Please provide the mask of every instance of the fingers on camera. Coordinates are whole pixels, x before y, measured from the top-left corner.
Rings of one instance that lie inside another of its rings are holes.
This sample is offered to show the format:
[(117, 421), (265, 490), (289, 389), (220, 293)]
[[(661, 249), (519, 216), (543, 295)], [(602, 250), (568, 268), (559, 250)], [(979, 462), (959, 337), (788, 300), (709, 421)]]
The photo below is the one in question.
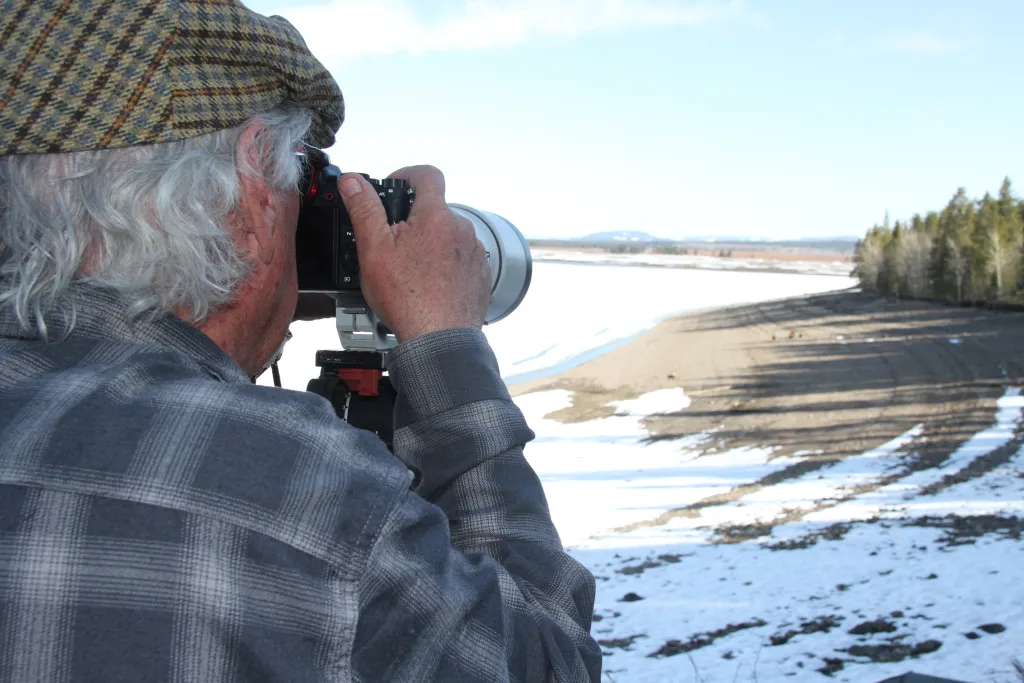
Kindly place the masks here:
[(406, 180), (416, 190), (416, 199), (412, 208), (413, 212), (431, 208), (436, 209), (446, 205), (445, 194), (446, 189), (444, 174), (436, 168), (431, 166), (413, 166), (401, 169), (388, 177)]
[(347, 174), (342, 177), (342, 186), (352, 181), (358, 181), (362, 187), (362, 191), (355, 194), (343, 193), (343, 200), (352, 223), (357, 239), (364, 241), (373, 236), (379, 240), (383, 238), (382, 231), (378, 229), (381, 224), (387, 224), (387, 215), (383, 205), (376, 193), (366, 180), (357, 174)]

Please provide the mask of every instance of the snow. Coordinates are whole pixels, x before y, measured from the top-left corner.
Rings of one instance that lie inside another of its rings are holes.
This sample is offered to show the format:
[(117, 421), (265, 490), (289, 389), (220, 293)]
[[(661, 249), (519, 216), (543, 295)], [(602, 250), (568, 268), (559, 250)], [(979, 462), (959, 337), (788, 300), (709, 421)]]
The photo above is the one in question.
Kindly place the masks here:
[[(666, 390), (615, 404), (616, 416), (568, 426), (544, 417), (568, 405), (571, 395), (563, 390), (525, 395), (516, 400), (539, 437), (525, 451), (544, 484), (557, 528), (570, 552), (594, 573), (599, 581), (593, 632), (605, 651), (606, 681), (742, 681), (825, 680), (826, 658), (844, 661), (831, 677), (838, 681), (879, 681), (911, 670), (970, 681), (1014, 681), (1012, 659), (1024, 657), (1022, 594), (1016, 569), (1024, 558), (1020, 544), (996, 531), (955, 543), (944, 539), (950, 529), (909, 524), (946, 515), (1018, 515), (1024, 512), (1024, 449), (985, 474), (926, 495), (924, 490), (996, 449), (1007, 447), (1024, 414), (1024, 399), (1019, 388), (1009, 387), (998, 402), (992, 425), (971, 437), (938, 468), (907, 474), (906, 463), (924, 433), (921, 425), (868, 452), (700, 511), (698, 516), (674, 516), (665, 523), (622, 528), (765, 475), (816, 453), (771, 459), (771, 447), (700, 456), (703, 435), (646, 445), (642, 416), (685, 410), (689, 402), (683, 390)], [(939, 649), (894, 663), (872, 662), (850, 647), (895, 644)], [(769, 535), (738, 543), (715, 543), (715, 530), (754, 523), (776, 524)], [(687, 652), (651, 657), (672, 641), (688, 642), (696, 636), (708, 642)], [(858, 635), (849, 633), (856, 625), (884, 618), (893, 632)], [(986, 633), (980, 625), (1003, 625), (1003, 633)], [(794, 522), (783, 517), (795, 511), (810, 512)], [(793, 549), (772, 549), (787, 541)], [(631, 592), (640, 600), (622, 601)], [(882, 487), (882, 477), (896, 480)]]
[[(672, 388), (652, 392), (631, 400), (615, 401), (607, 404), (616, 408), (616, 413), (632, 417), (643, 418), (658, 414), (662, 414), (682, 411), (689, 407), (692, 401), (685, 393), (683, 388)], [(670, 409), (666, 411), (667, 405)]]
[(593, 533), (655, 517), (662, 512), (694, 502), (770, 473), (784, 466), (785, 460), (770, 461), (772, 449), (741, 449), (697, 459), (698, 445), (710, 435), (698, 434), (683, 440), (644, 445), (646, 434), (640, 424), (643, 418), (652, 414), (677, 412), (689, 406), (689, 398), (680, 390), (666, 390), (643, 396), (636, 400), (612, 403), (619, 413), (612, 417), (576, 424), (562, 424), (544, 416), (570, 405), (569, 392), (559, 390), (525, 395), (516, 400), (538, 437), (527, 449), (527, 458), (544, 483), (553, 515), (564, 543), (571, 546), (583, 542)]
[(808, 261), (755, 258), (723, 257), (694, 254), (618, 254), (601, 252), (535, 248), (531, 250), (534, 262), (582, 263), (630, 266), (641, 265), (672, 268), (681, 268), (723, 271), (760, 271), (842, 276), (848, 276), (852, 270), (852, 264), (838, 256), (834, 260)]
[(589, 266), (546, 263), (536, 263), (530, 292), (520, 307), (507, 319), (484, 329), (497, 355), (506, 381), (512, 383), (562, 371), (625, 342), (677, 313), (707, 308), (757, 302), (852, 287), (855, 281), (845, 277), (812, 275), (721, 272), (615, 266)]
[[(852, 278), (823, 275), (704, 271), (680, 269), (535, 263), (531, 288), (519, 308), (506, 319), (484, 329), (497, 356), (504, 378), (510, 383), (557, 373), (597, 356), (624, 343), (672, 315), (686, 311), (749, 303), (850, 288), (856, 283)], [(279, 365), (284, 387), (304, 391), (307, 381), (320, 373), (313, 363), (317, 349), (340, 349), (334, 320), (292, 323), (293, 339), (286, 345), (284, 355)], [(269, 371), (258, 380), (262, 384), (272, 383)]]
[[(1020, 422), (1024, 404), (1019, 388), (1009, 388), (997, 402), (997, 410), (993, 426), (974, 435), (964, 443), (940, 466), (911, 474), (877, 490), (868, 496), (845, 503), (837, 508), (810, 515), (804, 519), (808, 522), (833, 522), (837, 519), (868, 519), (874, 516), (893, 516), (907, 513), (937, 515), (956, 514), (960, 512), (975, 514), (1006, 512), (1013, 514), (1024, 512), (1024, 499), (997, 502), (989, 500), (978, 502), (972, 499), (954, 501), (954, 505), (949, 505), (948, 492), (942, 495), (920, 498), (925, 488), (938, 484), (946, 477), (963, 469), (977, 458), (1004, 446), (1012, 439), (1015, 427)], [(990, 492), (985, 498), (993, 497)], [(998, 476), (991, 483), (999, 481)]]

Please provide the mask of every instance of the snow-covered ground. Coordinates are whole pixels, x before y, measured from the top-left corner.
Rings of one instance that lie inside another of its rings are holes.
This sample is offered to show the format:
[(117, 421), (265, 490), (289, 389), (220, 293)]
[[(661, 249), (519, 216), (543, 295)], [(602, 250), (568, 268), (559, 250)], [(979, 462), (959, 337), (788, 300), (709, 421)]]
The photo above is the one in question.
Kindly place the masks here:
[(710, 270), (765, 271), (826, 275), (848, 276), (852, 270), (852, 264), (839, 258), (831, 261), (807, 261), (757, 258), (722, 257), (694, 254), (617, 254), (600, 252), (544, 249), (535, 248), (530, 251), (535, 261), (584, 263), (614, 265), (639, 265)]
[[(849, 288), (855, 285), (854, 279), (838, 276), (690, 270), (680, 269), (535, 263), (530, 291), (518, 309), (507, 318), (485, 329), (508, 383), (561, 371), (591, 358), (626, 341), (672, 315), (686, 311), (748, 303)], [(307, 381), (319, 374), (313, 360), (317, 349), (340, 349), (334, 319), (292, 324), (293, 339), (287, 345), (280, 366), (284, 387), (304, 391)], [(261, 385), (272, 383), (268, 372), (260, 381)]]
[[(526, 454), (543, 481), (556, 524), (568, 549), (599, 578), (594, 634), (604, 646), (606, 681), (740, 681), (827, 680), (878, 681), (912, 670), (970, 681), (1015, 681), (1013, 658), (1024, 658), (1024, 594), (1017, 571), (1024, 557), (1019, 540), (1024, 509), (1024, 449), (984, 475), (958, 483), (946, 477), (963, 471), (978, 458), (1008, 444), (1021, 424), (1024, 404), (1019, 388), (1007, 387), (990, 426), (966, 442), (941, 467), (908, 474), (904, 469), (922, 432), (919, 427), (865, 454), (703, 510), (695, 516), (672, 516), (660, 525), (643, 525), (664, 512), (753, 481), (813, 453), (771, 460), (772, 446), (700, 456), (701, 435), (644, 445), (643, 416), (685, 410), (690, 403), (683, 390), (667, 390), (616, 404), (617, 416), (566, 426), (543, 417), (568, 405), (569, 393), (560, 391), (526, 395), (516, 399), (538, 436)], [(740, 542), (722, 543), (732, 529), (748, 529), (765, 524), (769, 533)]]

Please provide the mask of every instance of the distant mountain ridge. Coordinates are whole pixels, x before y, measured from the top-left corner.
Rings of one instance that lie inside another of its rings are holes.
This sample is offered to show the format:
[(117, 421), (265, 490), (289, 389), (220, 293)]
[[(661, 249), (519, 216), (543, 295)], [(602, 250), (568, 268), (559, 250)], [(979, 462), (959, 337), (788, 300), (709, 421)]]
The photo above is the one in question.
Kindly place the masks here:
[(643, 231), (626, 230), (593, 233), (583, 236), (575, 237), (557, 238), (565, 241), (584, 242), (642, 242), (646, 243), (657, 242), (692, 243), (734, 243), (743, 244), (748, 243), (755, 244), (759, 243), (778, 244), (823, 243), (834, 243), (855, 245), (859, 238), (846, 236), (802, 237), (783, 239), (775, 239), (729, 235), (709, 235), (687, 236), (680, 238), (671, 238), (659, 237)]
[(838, 254), (844, 257), (851, 256), (854, 252), (857, 240), (849, 237), (803, 238), (780, 239), (746, 238), (731, 236), (699, 237), (688, 236), (680, 239), (658, 237), (644, 231), (604, 231), (578, 237), (544, 238), (533, 237), (528, 239), (530, 246), (536, 248), (576, 249), (587, 248), (603, 249), (615, 253), (637, 253), (649, 250), (659, 253), (673, 254), (693, 252), (697, 254), (704, 252), (716, 253), (749, 252), (817, 253)]
[(673, 240), (657, 237), (643, 231), (621, 230), (595, 233), (580, 237), (568, 238), (576, 241), (607, 242), (668, 242)]

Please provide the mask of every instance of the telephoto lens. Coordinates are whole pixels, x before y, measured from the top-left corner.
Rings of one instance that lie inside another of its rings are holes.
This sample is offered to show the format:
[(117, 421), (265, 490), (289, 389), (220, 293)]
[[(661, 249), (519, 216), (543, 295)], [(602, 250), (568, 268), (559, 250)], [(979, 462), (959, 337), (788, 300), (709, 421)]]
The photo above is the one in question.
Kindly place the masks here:
[(491, 299), (486, 318), (488, 324), (501, 320), (517, 308), (528, 291), (532, 276), (532, 257), (526, 240), (516, 227), (501, 216), (460, 204), (450, 204), (450, 208), (458, 214), (468, 219), (473, 225), (478, 239), (483, 245), (487, 253), (492, 275)]

